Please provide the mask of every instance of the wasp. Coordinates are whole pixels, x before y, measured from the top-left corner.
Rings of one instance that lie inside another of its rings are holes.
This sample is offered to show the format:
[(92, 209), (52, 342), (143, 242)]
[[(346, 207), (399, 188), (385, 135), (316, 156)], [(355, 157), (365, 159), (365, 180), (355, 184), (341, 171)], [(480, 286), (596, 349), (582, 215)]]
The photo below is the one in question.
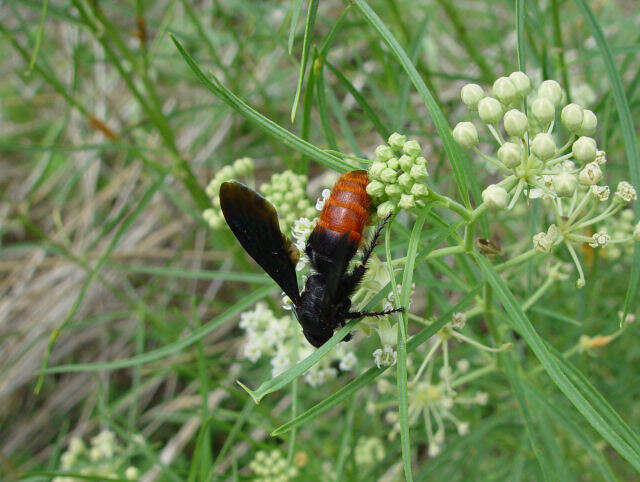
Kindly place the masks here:
[[(350, 297), (366, 274), (366, 266), (388, 218), (378, 225), (370, 243), (363, 249), (360, 263), (349, 272), (349, 265), (362, 243), (363, 235), (370, 213), (371, 200), (366, 191), (369, 176), (363, 169), (345, 173), (338, 179), (324, 205), (316, 225), (307, 240), (305, 248), (313, 273), (308, 277), (303, 292), (299, 291), (295, 268), (297, 251), (280, 230), (277, 213), (272, 204), (259, 194), (241, 183), (233, 181), (223, 183), (220, 188), (220, 204), (226, 222), (243, 248), (280, 287), (292, 301), (294, 314), (301, 325), (306, 338), (314, 347), (320, 347), (332, 336), (336, 328), (343, 326), (349, 320), (372, 316), (381, 316), (400, 311), (402, 308), (376, 312), (352, 311)], [(342, 341), (352, 338), (350, 333)]]

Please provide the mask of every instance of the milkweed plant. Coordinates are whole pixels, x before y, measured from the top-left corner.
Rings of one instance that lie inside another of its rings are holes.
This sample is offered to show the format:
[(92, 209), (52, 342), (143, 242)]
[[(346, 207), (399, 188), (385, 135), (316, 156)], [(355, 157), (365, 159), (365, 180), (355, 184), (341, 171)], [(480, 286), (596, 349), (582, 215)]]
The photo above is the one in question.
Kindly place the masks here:
[[(637, 24), (640, 13), (632, 2), (448, 2), (367, 1), (213, 2), (72, 2), (16, 2), (0, 22), (3, 46), (15, 56), (0, 63), (8, 72), (0, 115), (3, 155), (19, 151), (15, 169), (20, 186), (3, 183), (0, 210), (0, 271), (7, 273), (6, 294), (21, 303), (0, 302), (0, 347), (9, 353), (0, 375), (1, 416), (22, 421), (0, 437), (0, 480), (248, 480), (279, 482), (302, 480), (637, 480), (640, 467), (637, 295), (640, 278), (640, 180)], [(365, 275), (350, 298), (354, 312), (402, 311), (347, 321), (318, 349), (306, 340), (290, 300), (249, 257), (234, 238), (221, 211), (220, 188), (227, 181), (239, 181), (263, 196), (276, 210), (281, 231), (291, 245), (299, 287), (314, 273), (304, 247), (339, 175), (358, 168), (367, 171), (370, 215), (361, 246), (369, 243), (377, 226), (383, 226)], [(34, 314), (39, 324), (25, 314), (49, 290), (61, 299)], [(51, 96), (61, 99), (65, 114), (41, 109)], [(44, 399), (24, 404), (26, 386), (33, 381), (33, 392)], [(29, 99), (29, 113), (15, 107), (16, 97)], [(23, 415), (17, 407), (39, 410), (38, 416)]]

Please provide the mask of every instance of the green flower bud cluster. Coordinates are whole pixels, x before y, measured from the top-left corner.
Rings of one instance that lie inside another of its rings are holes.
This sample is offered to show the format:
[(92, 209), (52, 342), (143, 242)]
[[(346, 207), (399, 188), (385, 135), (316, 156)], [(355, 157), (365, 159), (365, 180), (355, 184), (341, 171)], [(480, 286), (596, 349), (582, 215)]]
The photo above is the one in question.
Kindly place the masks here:
[(203, 217), (212, 229), (219, 229), (225, 225), (223, 216), (220, 210), (219, 190), (222, 183), (230, 180), (245, 179), (253, 175), (254, 167), (254, 162), (252, 158), (244, 157), (236, 160), (230, 165), (225, 166), (220, 169), (206, 187), (205, 191), (211, 201), (213, 208), (207, 209), (203, 212)]
[[(137, 467), (126, 464), (128, 458), (122, 455), (126, 449), (118, 443), (113, 432), (103, 431), (91, 439), (89, 447), (78, 437), (71, 438), (67, 449), (60, 457), (60, 469), (67, 472), (73, 472), (91, 478), (138, 480), (140, 473)], [(83, 478), (67, 477), (54, 477), (52, 482), (71, 482), (87, 480)]]
[(294, 465), (289, 465), (286, 459), (279, 450), (275, 449), (270, 452), (261, 451), (257, 452), (253, 460), (250, 462), (249, 467), (256, 476), (253, 480), (267, 482), (286, 482), (295, 478), (298, 474), (298, 468)]
[(267, 200), (273, 204), (278, 214), (282, 231), (288, 235), (293, 227), (296, 220), (304, 217), (310, 219), (314, 218), (319, 214), (311, 200), (306, 193), (306, 188), (308, 180), (307, 176), (302, 174), (297, 174), (290, 170), (273, 174), (269, 182), (261, 185), (260, 190)]
[(369, 183), (367, 187), (367, 192), (377, 206), (377, 215), (382, 218), (399, 209), (410, 209), (423, 204), (429, 192), (426, 182), (427, 175), (427, 161), (422, 155), (421, 147), (416, 140), (407, 140), (406, 136), (394, 132), (389, 138), (387, 144), (379, 145), (375, 150), (376, 161), (369, 167)]

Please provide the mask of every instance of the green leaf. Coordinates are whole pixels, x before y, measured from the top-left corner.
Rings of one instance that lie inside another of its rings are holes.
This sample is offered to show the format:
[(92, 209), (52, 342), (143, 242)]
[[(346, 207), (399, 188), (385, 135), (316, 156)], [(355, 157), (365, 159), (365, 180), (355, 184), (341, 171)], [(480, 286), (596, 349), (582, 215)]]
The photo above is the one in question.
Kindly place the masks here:
[(259, 113), (252, 108), (222, 85), (216, 77), (211, 73), (212, 79), (207, 78), (200, 68), (175, 37), (170, 35), (178, 50), (201, 83), (215, 95), (226, 103), (241, 115), (265, 132), (291, 148), (329, 168), (342, 173), (359, 168), (336, 156), (329, 154), (295, 135)]

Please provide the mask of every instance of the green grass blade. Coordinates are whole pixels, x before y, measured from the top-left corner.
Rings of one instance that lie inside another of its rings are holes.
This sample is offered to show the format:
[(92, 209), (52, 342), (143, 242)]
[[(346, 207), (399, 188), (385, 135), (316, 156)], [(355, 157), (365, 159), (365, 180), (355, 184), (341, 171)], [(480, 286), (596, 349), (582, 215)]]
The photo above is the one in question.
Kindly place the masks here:
[(268, 284), (273, 282), (268, 276), (263, 274), (245, 273), (228, 272), (204, 270), (188, 270), (173, 268), (151, 266), (131, 265), (126, 265), (112, 262), (110, 265), (127, 272), (131, 272), (137, 274), (143, 274), (155, 276), (161, 276), (190, 279), (197, 279), (210, 280), (217, 279), (225, 281), (232, 281), (252, 283)]
[(336, 156), (329, 154), (295, 135), (264, 116), (260, 114), (222, 85), (212, 73), (213, 81), (207, 78), (195, 61), (186, 51), (177, 39), (171, 34), (172, 39), (178, 50), (201, 83), (215, 95), (226, 103), (237, 112), (265, 132), (291, 148), (329, 168), (340, 172), (344, 172), (359, 168)]
[(326, 89), (324, 79), (324, 73), (323, 64), (319, 61), (312, 66), (316, 76), (316, 89), (318, 113), (320, 117), (322, 128), (327, 144), (331, 150), (339, 151), (334, 132), (331, 124), (330, 116), (328, 112), (326, 96)]
[[(423, 100), (429, 112), (443, 144), (444, 149), (450, 162), (458, 189), (466, 206), (470, 207), (469, 192), (470, 181), (467, 179), (465, 161), (452, 136), (451, 129), (446, 118), (435, 99), (406, 53), (385, 24), (365, 0), (353, 0), (352, 2), (357, 6), (367, 21), (376, 31), (380, 37), (390, 49), (394, 56), (403, 67)], [(475, 178), (471, 176), (471, 183), (477, 183)]]
[(377, 132), (379, 133), (383, 140), (385, 140), (389, 137), (391, 133), (389, 129), (387, 129), (378, 116), (366, 100), (365, 98), (341, 72), (327, 60), (323, 61), (332, 72), (354, 98), (362, 110), (364, 114), (372, 123)]
[(310, 51), (311, 37), (319, 3), (319, 0), (311, 0), (309, 6), (305, 28), (301, 61), (297, 86), (291, 113), (291, 122), (294, 122), (303, 84)]
[(517, 54), (518, 68), (521, 72), (526, 72), (526, 64), (525, 41), (525, 10), (526, 0), (516, 0), (516, 6), (515, 10), (516, 20)]
[[(620, 127), (624, 140), (631, 181), (637, 191), (640, 192), (640, 157), (637, 138), (627, 98), (623, 88), (621, 79), (615, 64), (611, 50), (602, 30), (586, 0), (574, 0), (582, 14), (586, 23), (594, 38), (602, 56), (609, 81), (618, 112), (620, 123)], [(638, 289), (640, 278), (640, 243), (635, 243), (633, 262), (624, 304), (621, 322), (633, 308)], [(640, 203), (635, 203), (634, 210), (637, 218), (640, 214)]]
[(266, 286), (258, 289), (235, 304), (213, 320), (194, 331), (189, 335), (181, 339), (157, 349), (130, 358), (108, 362), (98, 363), (73, 364), (50, 367), (39, 372), (45, 374), (79, 372), (88, 372), (119, 369), (133, 367), (153, 362), (175, 354), (192, 345), (203, 338), (223, 324), (233, 319), (243, 311), (250, 307), (273, 291), (273, 286)]
[(292, 55), (293, 46), (295, 38), (295, 32), (303, 6), (303, 0), (296, 0), (292, 8), (292, 13), (290, 26), (288, 38), (288, 53)]

